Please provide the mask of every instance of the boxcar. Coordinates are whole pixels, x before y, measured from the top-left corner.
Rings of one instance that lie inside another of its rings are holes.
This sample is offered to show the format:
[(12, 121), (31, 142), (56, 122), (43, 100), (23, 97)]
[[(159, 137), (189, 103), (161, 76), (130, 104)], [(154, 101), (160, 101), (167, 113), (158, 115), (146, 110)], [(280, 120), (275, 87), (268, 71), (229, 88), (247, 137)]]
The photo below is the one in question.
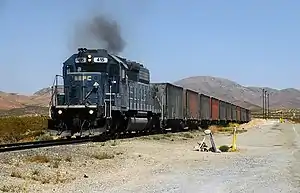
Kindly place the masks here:
[(247, 121), (247, 114), (246, 109), (242, 108), (241, 108), (241, 122), (243, 122), (243, 123)]
[(243, 122), (244, 120), (244, 110), (241, 106), (240, 108), (240, 121)]
[(193, 91), (189, 89), (185, 89), (184, 94), (185, 101), (184, 101), (186, 112), (186, 117), (189, 121), (189, 119), (194, 120), (198, 120), (200, 117), (200, 102), (199, 93), (195, 91)]
[(215, 98), (211, 97), (211, 115), (212, 121), (217, 122), (215, 121), (219, 121), (219, 100)]
[(219, 117), (220, 121), (226, 121), (226, 102), (219, 100)]
[(227, 102), (226, 103), (226, 120), (228, 121), (232, 121), (232, 104)]
[(237, 113), (236, 109), (237, 107), (236, 106), (232, 104), (232, 121), (236, 121), (235, 122), (237, 121)]
[(162, 111), (163, 109), (163, 113), (164, 119), (183, 119), (183, 92), (183, 88), (169, 83), (154, 83), (152, 84), (156, 92), (156, 97), (157, 95), (158, 99), (163, 106)]
[(237, 108), (237, 122), (241, 122), (241, 107), (237, 106), (236, 110)]
[(211, 106), (210, 97), (203, 94), (201, 94), (199, 95), (200, 99), (200, 117), (201, 121), (210, 121), (211, 119)]
[(246, 109), (246, 122), (252, 121), (251, 120), (251, 113), (249, 109)]

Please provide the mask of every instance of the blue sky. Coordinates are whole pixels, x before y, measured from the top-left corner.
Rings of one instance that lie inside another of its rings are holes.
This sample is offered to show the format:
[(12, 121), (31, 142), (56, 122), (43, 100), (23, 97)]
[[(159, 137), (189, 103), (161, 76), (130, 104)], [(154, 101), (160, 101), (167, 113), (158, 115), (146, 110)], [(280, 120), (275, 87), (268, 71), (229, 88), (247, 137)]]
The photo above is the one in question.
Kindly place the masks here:
[(63, 61), (76, 51), (72, 46), (72, 39), (77, 23), (98, 13), (106, 15), (118, 21), (127, 46), (121, 55), (133, 60), (140, 61), (151, 70), (151, 81), (173, 81), (190, 76), (207, 75), (228, 78), (243, 85), (264, 86), (279, 88), (293, 87), (300, 88), (299, 82), (300, 60), (300, 1), (259, 0), (243, 1), (233, 0), (229, 1), (221, 0), (210, 1), (198, 0), (181, 1), (177, 0), (154, 0), (150, 1), (142, 0), (89, 0), (67, 0), (63, 1), (55, 0), (2, 0), (0, 4), (0, 16), (1, 28), (0, 42), (1, 58), (0, 91), (25, 93), (30, 94), (41, 88), (51, 85), (55, 74), (60, 74)]

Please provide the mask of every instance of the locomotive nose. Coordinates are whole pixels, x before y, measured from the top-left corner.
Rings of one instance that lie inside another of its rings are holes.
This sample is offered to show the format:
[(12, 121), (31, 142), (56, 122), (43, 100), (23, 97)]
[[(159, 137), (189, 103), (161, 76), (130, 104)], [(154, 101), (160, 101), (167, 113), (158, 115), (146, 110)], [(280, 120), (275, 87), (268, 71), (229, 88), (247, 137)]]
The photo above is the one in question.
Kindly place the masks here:
[(103, 105), (103, 98), (104, 88), (106, 77), (108, 75), (101, 73), (91, 73), (77, 72), (75, 73), (70, 73), (66, 76), (68, 76), (67, 81), (68, 89), (67, 94), (68, 92), (69, 103), (75, 105), (81, 104), (86, 101), (90, 104), (97, 105)]

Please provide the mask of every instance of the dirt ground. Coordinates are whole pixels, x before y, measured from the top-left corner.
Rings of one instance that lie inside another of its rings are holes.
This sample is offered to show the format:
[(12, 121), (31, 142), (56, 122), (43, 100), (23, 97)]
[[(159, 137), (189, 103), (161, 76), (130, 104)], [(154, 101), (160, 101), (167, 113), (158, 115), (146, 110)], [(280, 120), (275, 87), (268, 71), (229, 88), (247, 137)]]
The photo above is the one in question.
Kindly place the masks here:
[[(168, 134), (113, 141), (102, 143), (94, 143), (28, 150), (0, 154), (0, 191), (5, 192), (124, 192), (233, 192), (299, 192), (300, 168), (299, 135), (300, 125), (292, 124), (280, 124), (276, 121), (259, 121), (255, 123), (251, 123), (243, 126), (248, 131), (237, 135), (238, 152), (215, 153), (194, 151), (194, 147), (203, 139), (203, 133), (199, 131), (176, 134)], [(227, 133), (213, 135), (217, 145), (231, 144), (232, 136)]]

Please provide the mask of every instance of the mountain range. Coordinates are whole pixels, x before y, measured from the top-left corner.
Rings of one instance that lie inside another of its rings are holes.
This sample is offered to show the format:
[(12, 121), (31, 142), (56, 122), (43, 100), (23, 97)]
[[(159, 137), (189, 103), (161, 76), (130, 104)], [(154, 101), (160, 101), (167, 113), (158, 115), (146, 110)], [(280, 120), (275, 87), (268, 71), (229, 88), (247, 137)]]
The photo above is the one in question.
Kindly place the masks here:
[[(180, 86), (198, 91), (201, 93), (221, 99), (253, 110), (257, 110), (261, 109), (262, 103), (262, 87), (246, 87), (227, 79), (209, 76), (195, 76), (176, 81), (177, 82), (172, 83)], [(49, 104), (51, 93), (51, 89), (48, 87), (40, 90), (29, 96), (25, 95), (20, 95), (16, 93), (8, 93), (0, 91), (0, 115), (4, 115), (13, 113), (18, 115), (25, 114), (39, 113), (43, 114), (47, 113), (47, 105)], [(300, 90), (289, 88), (279, 90), (271, 88), (265, 88), (268, 92), (270, 96), (269, 99), (270, 109), (287, 109), (294, 108), (292, 109), (300, 108)]]

